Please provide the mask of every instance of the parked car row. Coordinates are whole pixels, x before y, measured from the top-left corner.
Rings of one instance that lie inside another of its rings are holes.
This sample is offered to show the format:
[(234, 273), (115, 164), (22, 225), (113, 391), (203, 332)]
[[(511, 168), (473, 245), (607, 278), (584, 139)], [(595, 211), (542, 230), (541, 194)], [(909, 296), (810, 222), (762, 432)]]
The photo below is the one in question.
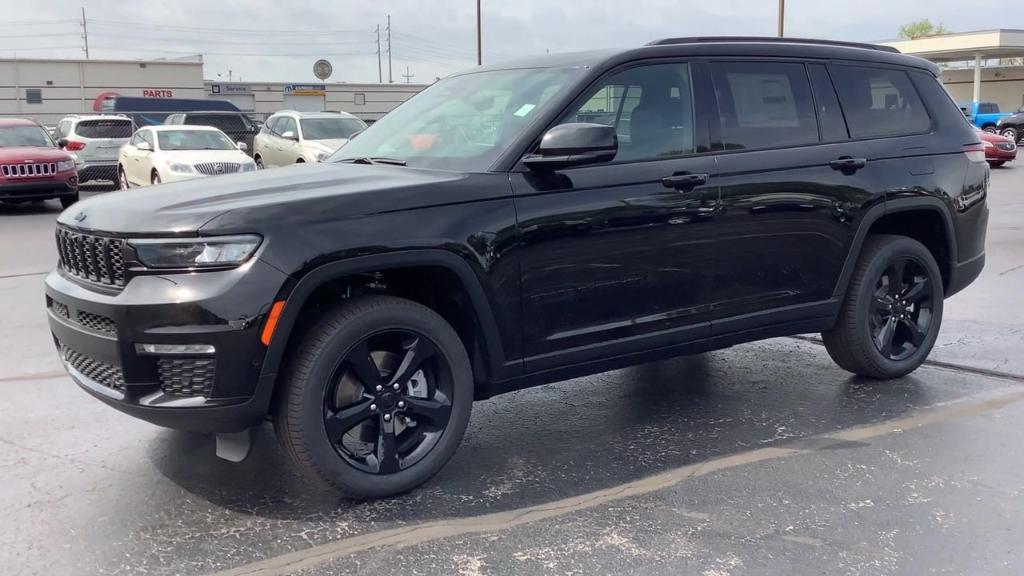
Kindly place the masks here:
[(973, 125), (986, 132), (1000, 135), (1009, 139), (1015, 143), (1019, 143), (1024, 133), (1024, 106), (1019, 108), (1014, 113), (1002, 112), (998, 104), (994, 102), (971, 102), (958, 104), (961, 110)]

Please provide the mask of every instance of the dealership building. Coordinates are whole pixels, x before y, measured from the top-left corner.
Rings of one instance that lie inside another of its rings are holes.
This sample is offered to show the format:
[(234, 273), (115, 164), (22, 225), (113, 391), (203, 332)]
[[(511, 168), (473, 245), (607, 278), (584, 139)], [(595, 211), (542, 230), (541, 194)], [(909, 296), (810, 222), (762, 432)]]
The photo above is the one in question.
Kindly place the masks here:
[[(258, 82), (223, 82), (204, 79), (202, 56), (181, 59), (140, 61), (88, 59), (47, 60), (37, 59), (0, 59), (0, 117), (28, 117), (52, 125), (65, 115), (98, 111), (98, 102), (110, 95), (137, 96), (152, 98), (199, 98), (229, 100), (256, 119), (263, 119), (281, 109), (308, 111), (332, 110), (349, 112), (369, 122), (373, 122), (426, 86), (422, 84), (363, 84), (323, 81), (318, 83)], [(955, 99), (966, 102), (974, 98), (998, 103), (1003, 111), (1013, 111), (1024, 105), (1024, 66), (985, 66), (998, 60), (1024, 57), (1024, 30), (990, 30), (946, 35), (887, 43), (903, 52), (921, 56), (943, 64), (941, 79)], [(954, 64), (967, 61), (974, 65)]]
[(188, 59), (138, 61), (87, 59), (48, 60), (36, 59), (0, 59), (0, 117), (28, 117), (48, 125), (54, 124), (67, 114), (94, 113), (103, 97), (114, 95), (159, 98), (219, 99), (232, 101), (240, 109), (260, 120), (281, 109), (308, 111), (332, 110), (349, 112), (369, 122), (373, 122), (426, 86), (421, 84), (385, 84), (241, 82), (204, 81), (202, 57)]

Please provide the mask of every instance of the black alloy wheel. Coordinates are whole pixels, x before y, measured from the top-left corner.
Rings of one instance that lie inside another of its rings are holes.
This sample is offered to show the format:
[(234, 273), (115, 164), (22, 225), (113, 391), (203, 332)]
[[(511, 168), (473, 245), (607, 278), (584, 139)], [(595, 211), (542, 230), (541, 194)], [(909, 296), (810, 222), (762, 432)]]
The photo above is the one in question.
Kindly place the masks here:
[(873, 304), (873, 312), (870, 318), (872, 338), (876, 347), (883, 357), (895, 361), (902, 361), (914, 354), (923, 344), (930, 330), (933, 316), (935, 292), (932, 288), (933, 281), (922, 264), (909, 257), (897, 257), (889, 262), (889, 266), (877, 281)]
[(393, 474), (416, 464), (434, 448), (448, 425), (451, 414), (452, 379), (450, 367), (433, 342), (426, 336), (410, 329), (392, 329), (374, 334), (360, 341), (349, 350), (325, 388), (323, 416), (325, 433), (339, 455), (354, 468), (373, 474)]

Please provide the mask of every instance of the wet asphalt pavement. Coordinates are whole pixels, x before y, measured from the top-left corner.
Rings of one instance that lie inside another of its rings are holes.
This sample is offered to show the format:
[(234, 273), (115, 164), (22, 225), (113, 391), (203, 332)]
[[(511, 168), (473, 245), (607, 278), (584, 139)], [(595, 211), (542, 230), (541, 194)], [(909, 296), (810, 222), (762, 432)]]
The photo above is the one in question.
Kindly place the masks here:
[(856, 379), (834, 366), (818, 343), (799, 339), (779, 339), (535, 388), (477, 403), (464, 443), (448, 466), (424, 487), (400, 498), (369, 503), (343, 499), (293, 474), (268, 425), (257, 431), (253, 455), (239, 465), (216, 459), (211, 437), (156, 428), (111, 410), (79, 390), (62, 372), (46, 328), (41, 282), (53, 262), (52, 226), (59, 207), (0, 206), (0, 525), (0, 574), (407, 574), (696, 574), (704, 576), (764, 574), (1024, 574), (1024, 301), (1024, 164), (992, 172), (988, 263), (981, 280), (947, 302), (943, 328), (932, 364), (899, 381), (875, 382)]

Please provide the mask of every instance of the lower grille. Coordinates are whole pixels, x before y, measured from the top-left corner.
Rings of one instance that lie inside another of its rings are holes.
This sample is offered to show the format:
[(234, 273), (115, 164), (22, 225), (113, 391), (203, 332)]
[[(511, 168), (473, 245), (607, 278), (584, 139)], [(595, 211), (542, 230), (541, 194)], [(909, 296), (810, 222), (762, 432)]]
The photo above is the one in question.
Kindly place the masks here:
[(175, 358), (161, 358), (158, 362), (158, 370), (161, 388), (165, 393), (180, 396), (198, 396), (209, 397), (214, 384), (216, 363), (215, 359)]
[(66, 319), (70, 318), (69, 310), (67, 305), (55, 300), (50, 300), (50, 306), (53, 311), (56, 315), (60, 316)]
[(124, 379), (121, 370), (117, 367), (91, 358), (64, 345), (61, 345), (61, 355), (69, 365), (89, 379), (106, 387), (120, 392), (124, 392)]
[(197, 172), (206, 175), (216, 175), (234, 173), (239, 172), (241, 164), (237, 163), (221, 162), (208, 162), (206, 163), (198, 163), (194, 165)]
[(115, 322), (110, 318), (101, 315), (83, 311), (78, 311), (77, 316), (77, 320), (79, 324), (91, 330), (102, 333), (116, 335), (117, 331)]
[(27, 163), (0, 165), (0, 172), (6, 178), (16, 178), (46, 176), (56, 174), (56, 163), (40, 163), (31, 162)]

